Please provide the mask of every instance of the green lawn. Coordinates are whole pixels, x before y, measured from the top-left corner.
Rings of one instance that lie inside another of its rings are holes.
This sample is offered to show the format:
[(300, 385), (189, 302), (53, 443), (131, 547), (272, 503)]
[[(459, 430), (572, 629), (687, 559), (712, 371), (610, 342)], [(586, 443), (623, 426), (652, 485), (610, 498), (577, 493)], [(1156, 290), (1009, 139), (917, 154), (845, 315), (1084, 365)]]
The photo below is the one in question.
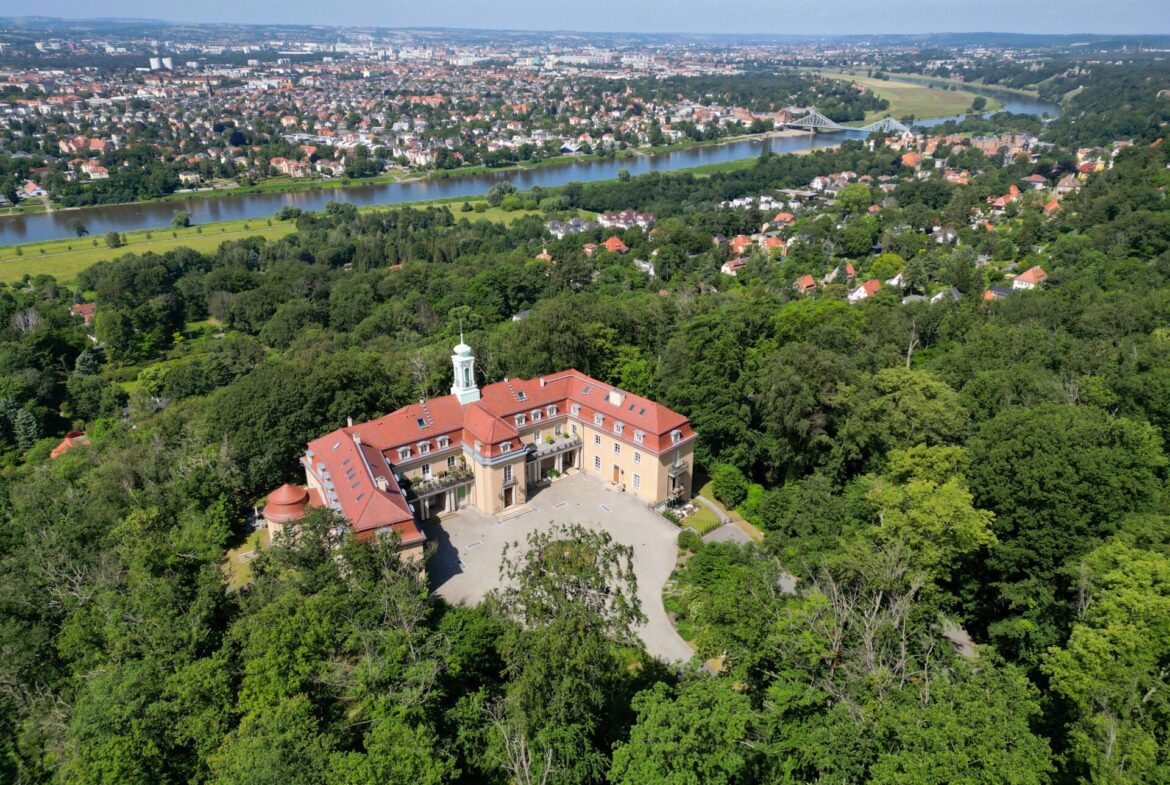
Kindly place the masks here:
[(720, 519), (716, 516), (714, 512), (697, 500), (695, 503), (698, 507), (698, 512), (687, 517), (680, 522), (682, 526), (693, 528), (701, 536), (705, 535), (716, 528), (720, 525)]
[[(920, 119), (961, 114), (970, 109), (977, 94), (964, 90), (953, 90), (893, 80), (881, 80), (845, 73), (825, 71), (824, 75), (833, 78), (851, 81), (870, 89), (880, 98), (888, 100), (891, 106), (885, 111), (867, 113), (867, 122), (889, 115), (897, 118), (910, 115)], [(1002, 102), (992, 97), (986, 97), (988, 111), (993, 111), (1002, 106)]]
[(252, 532), (244, 542), (238, 546), (227, 551), (222, 567), (230, 589), (237, 591), (247, 585), (251, 579), (251, 560), (261, 551), (269, 547), (269, 534), (265, 527)]
[(0, 281), (18, 280), (26, 273), (32, 275), (49, 274), (61, 281), (70, 281), (81, 271), (97, 262), (118, 257), (126, 253), (164, 252), (180, 247), (188, 247), (201, 252), (214, 251), (222, 242), (260, 235), (273, 241), (296, 230), (293, 222), (274, 222), (268, 227), (265, 218), (220, 222), (182, 229), (161, 229), (136, 231), (125, 233), (126, 244), (118, 248), (108, 248), (103, 237), (82, 237), (0, 247)]
[[(296, 231), (293, 222), (254, 218), (211, 223), (182, 229), (168, 228), (125, 232), (125, 244), (118, 248), (108, 248), (103, 237), (90, 236), (0, 247), (0, 281), (16, 281), (27, 275), (49, 274), (63, 282), (71, 282), (78, 273), (97, 262), (116, 258), (128, 253), (164, 252), (184, 246), (206, 254), (215, 251), (222, 242), (256, 236), (274, 240)], [(535, 211), (520, 210), (512, 212), (490, 207), (482, 212), (459, 212), (464, 200), (476, 204), (477, 199), (457, 199), (431, 203), (449, 206), (457, 220), (465, 218), (471, 221), (482, 220), (508, 224), (526, 215), (540, 215)], [(383, 210), (424, 204), (368, 207), (361, 210)], [(581, 212), (586, 218), (593, 214)]]

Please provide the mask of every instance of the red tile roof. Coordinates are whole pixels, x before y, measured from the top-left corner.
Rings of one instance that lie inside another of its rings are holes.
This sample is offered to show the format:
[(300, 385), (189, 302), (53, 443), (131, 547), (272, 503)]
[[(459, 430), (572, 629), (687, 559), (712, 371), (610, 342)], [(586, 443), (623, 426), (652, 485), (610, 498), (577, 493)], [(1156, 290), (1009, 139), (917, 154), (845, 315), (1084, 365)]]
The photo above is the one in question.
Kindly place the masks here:
[[(361, 535), (390, 525), (407, 544), (412, 536), (423, 540), (390, 466), (415, 461), (423, 455), (418, 446), (425, 442), (428, 456), (446, 448), (438, 445), (438, 437), (447, 437), (449, 445), (475, 451), (475, 442), (481, 443), (477, 452), (486, 457), (500, 456), (502, 442), (512, 442), (512, 450), (519, 448), (520, 434), (515, 423), (516, 415), (525, 414), (525, 428), (533, 425), (531, 411), (541, 411), (540, 427), (552, 417), (567, 417), (575, 404), (579, 409), (577, 420), (592, 424), (596, 415), (602, 415), (605, 429), (615, 438), (659, 455), (674, 445), (673, 432), (678, 431), (680, 442), (694, 436), (686, 417), (654, 401), (627, 393), (573, 369), (534, 380), (511, 379), (481, 387), (481, 400), (461, 406), (454, 394), (411, 404), (370, 422), (344, 427), (310, 442), (304, 461), (307, 470), (324, 483), (327, 477), (333, 484), (324, 501), (345, 516)], [(621, 435), (612, 432), (615, 422), (624, 425)], [(409, 450), (408, 457), (400, 458), (398, 450)], [(557, 406), (555, 415), (549, 414), (548, 406)]]
[(1038, 284), (1043, 283), (1048, 277), (1046, 272), (1040, 266), (1034, 266), (1017, 276), (1015, 280), (1025, 282), (1023, 283)]
[(90, 442), (89, 437), (82, 432), (70, 432), (60, 443), (51, 450), (50, 455), (50, 459), (55, 459), (67, 451), (75, 447), (88, 445)]

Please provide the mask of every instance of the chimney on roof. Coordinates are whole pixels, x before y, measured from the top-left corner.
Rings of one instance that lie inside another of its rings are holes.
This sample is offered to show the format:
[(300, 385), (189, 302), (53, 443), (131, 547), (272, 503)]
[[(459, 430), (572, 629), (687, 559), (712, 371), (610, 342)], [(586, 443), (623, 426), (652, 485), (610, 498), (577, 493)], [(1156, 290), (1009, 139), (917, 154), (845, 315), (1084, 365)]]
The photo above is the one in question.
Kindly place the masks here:
[(353, 421), (352, 417), (347, 417), (347, 427), (352, 427), (353, 425)]
[(543, 388), (546, 386), (546, 381), (544, 376), (540, 377), (540, 387)]
[(375, 484), (378, 490), (384, 492), (388, 492), (388, 483), (387, 479), (383, 476), (375, 476)]
[(352, 436), (354, 443), (361, 446), (361, 438), (360, 434), (355, 432)]

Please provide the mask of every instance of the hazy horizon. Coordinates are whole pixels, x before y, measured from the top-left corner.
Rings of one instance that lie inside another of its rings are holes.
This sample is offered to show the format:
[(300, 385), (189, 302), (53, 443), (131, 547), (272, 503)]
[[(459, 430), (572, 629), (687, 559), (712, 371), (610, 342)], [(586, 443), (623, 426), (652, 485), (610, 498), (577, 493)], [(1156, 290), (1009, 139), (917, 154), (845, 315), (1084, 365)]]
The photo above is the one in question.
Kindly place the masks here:
[(297, 24), (330, 26), (431, 27), (501, 30), (636, 33), (805, 35), (809, 36), (968, 33), (986, 32), (1067, 35), (1164, 35), (1170, 33), (1170, 3), (1154, 9), (1148, 0), (1116, 0), (1103, 15), (1099, 2), (1072, 0), (1059, 4), (1029, 0), (987, 0), (983, 3), (929, 3), (918, 0), (892, 0), (879, 6), (859, 0), (818, 0), (812, 4), (747, 0), (726, 7), (688, 0), (656, 0), (635, 4), (613, 0), (598, 0), (589, 7), (567, 7), (530, 0), (501, 0), (488, 6), (456, 0), (438, 0), (424, 5), (394, 1), (376, 7), (354, 0), (336, 0), (327, 6), (305, 0), (287, 0), (274, 15), (271, 5), (214, 0), (167, 9), (162, 16), (156, 0), (107, 0), (100, 16), (93, 15), (93, 5), (75, 0), (43, 0), (31, 16), (48, 16), (70, 19), (137, 18), (179, 23)]

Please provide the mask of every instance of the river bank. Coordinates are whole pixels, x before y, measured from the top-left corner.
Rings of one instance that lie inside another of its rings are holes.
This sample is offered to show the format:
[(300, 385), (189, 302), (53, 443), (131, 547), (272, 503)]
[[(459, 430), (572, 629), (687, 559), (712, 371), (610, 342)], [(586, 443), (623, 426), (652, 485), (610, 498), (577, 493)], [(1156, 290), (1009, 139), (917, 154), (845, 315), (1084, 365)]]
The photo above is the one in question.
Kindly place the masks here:
[(502, 167), (475, 166), (452, 169), (418, 171), (414, 170), (397, 171), (366, 178), (293, 179), (287, 176), (272, 177), (255, 184), (184, 190), (163, 196), (141, 200), (69, 207), (54, 205), (51, 210), (37, 201), (29, 200), (0, 213), (0, 217), (43, 212), (73, 212), (112, 207), (180, 202), (236, 196), (292, 193), (304, 191), (334, 191), (356, 187), (396, 183), (407, 183), (490, 174), (531, 171), (545, 167), (563, 166), (576, 162), (632, 159), (638, 156), (653, 156), (708, 146), (715, 146), (753, 139), (784, 138), (807, 136), (806, 132), (794, 128), (756, 134), (744, 134), (703, 141), (688, 141), (665, 145), (631, 148), (604, 155), (582, 155), (564, 154), (537, 161), (522, 162)]
[[(359, 207), (412, 203), (482, 196), (498, 183), (507, 180), (520, 189), (553, 188), (573, 182), (590, 182), (615, 179), (624, 170), (632, 175), (709, 167), (757, 157), (767, 143), (775, 154), (794, 153), (833, 146), (845, 139), (863, 139), (865, 134), (855, 128), (828, 134), (790, 130), (627, 151), (606, 158), (562, 156), (523, 166), (495, 169), (457, 170), (458, 174), (432, 173), (392, 178), (382, 182), (356, 181), (330, 181), (328, 188), (289, 184), (287, 189), (257, 187), (246, 192), (189, 194), (163, 201), (100, 206), (0, 218), (0, 247), (76, 237), (71, 224), (78, 218), (92, 235), (168, 229), (176, 212), (187, 212), (195, 225), (217, 224), (224, 221), (267, 219), (286, 206), (309, 211), (322, 210), (329, 201), (343, 200)], [(1059, 113), (1059, 106), (1035, 99), (1014, 98), (1006, 102), (1007, 111), (1035, 115)], [(924, 128), (966, 116), (966, 112), (915, 121)], [(954, 91), (917, 87), (923, 93), (930, 93), (935, 108), (940, 96), (954, 102)]]
[[(25, 275), (52, 275), (62, 282), (72, 282), (81, 271), (98, 262), (113, 259), (127, 253), (164, 253), (184, 246), (205, 254), (215, 251), (221, 243), (256, 236), (272, 241), (296, 231), (295, 222), (266, 217), (257, 219), (236, 219), (178, 228), (132, 230), (121, 234), (122, 244), (115, 248), (109, 247), (101, 236), (56, 239), (0, 247), (0, 282), (18, 281)], [(480, 195), (469, 197), (450, 197), (389, 205), (370, 205), (359, 208), (363, 212), (394, 207), (409, 207), (450, 206), (457, 219), (509, 222), (538, 212), (527, 210), (505, 211), (499, 208), (480, 207), (487, 199)], [(756, 158), (738, 158), (730, 160), (677, 170), (701, 177), (751, 167)], [(819, 149), (835, 149), (839, 142), (785, 153), (792, 155), (804, 155)], [(808, 132), (787, 130), (771, 134), (776, 138), (808, 137)], [(479, 208), (467, 213), (460, 209), (465, 202)], [(579, 211), (581, 217), (594, 217), (589, 213)]]

